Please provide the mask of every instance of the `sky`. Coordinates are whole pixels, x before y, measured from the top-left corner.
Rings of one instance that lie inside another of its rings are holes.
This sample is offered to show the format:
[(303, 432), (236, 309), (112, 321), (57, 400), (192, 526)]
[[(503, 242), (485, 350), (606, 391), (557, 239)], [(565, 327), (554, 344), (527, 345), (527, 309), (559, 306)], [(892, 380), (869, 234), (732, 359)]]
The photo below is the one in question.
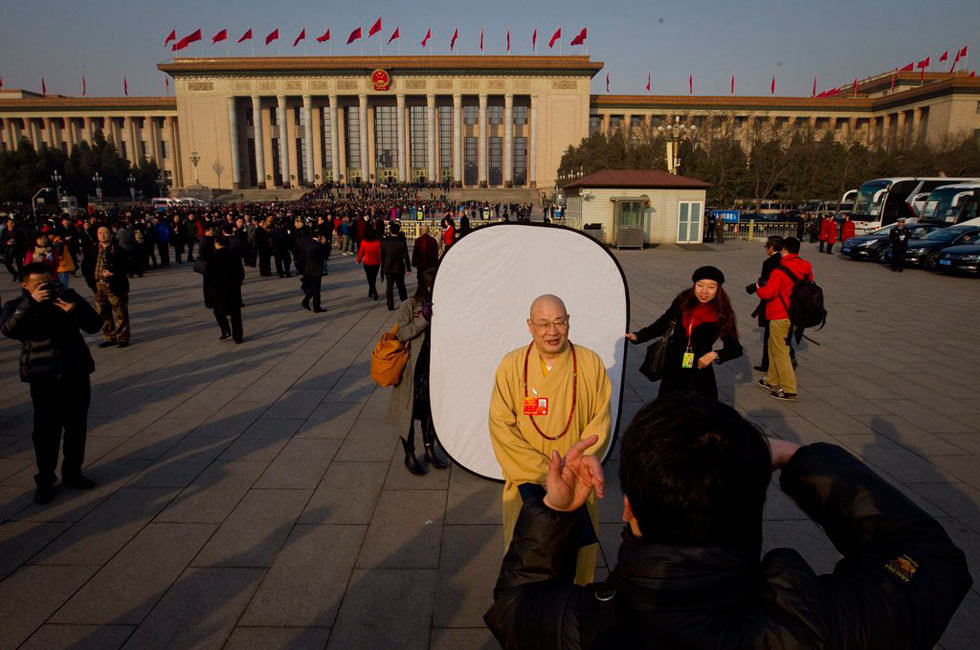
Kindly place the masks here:
[[(485, 29), (486, 54), (505, 54), (505, 32), (510, 28), (513, 54), (531, 54), (531, 32), (538, 28), (537, 54), (558, 54), (559, 47), (549, 50), (546, 43), (556, 28), (562, 27), (562, 53), (586, 54), (585, 47), (569, 47), (570, 39), (584, 27), (588, 29), (587, 55), (606, 66), (592, 81), (592, 93), (606, 93), (606, 72), (612, 94), (644, 94), (649, 73), (655, 94), (688, 94), (688, 75), (693, 75), (695, 95), (729, 95), (731, 74), (735, 76), (735, 95), (769, 95), (771, 77), (776, 76), (776, 95), (809, 97), (815, 76), (820, 90), (830, 88), (932, 56), (933, 70), (949, 70), (935, 63), (942, 52), (970, 45), (969, 68), (980, 68), (980, 0), (688, 0), (683, 3), (610, 0), (588, 3), (578, 0), (498, 0), (479, 2), (468, 0), (369, 0), (341, 3), (289, 0), (281, 2), (182, 0), (148, 3), (143, 0), (0, 0), (0, 73), (5, 87), (39, 91), (43, 76), (49, 93), (81, 95), (81, 77), (85, 75), (89, 97), (123, 95), (123, 77), (127, 78), (130, 95), (164, 95), (164, 76), (155, 66), (174, 55), (161, 43), (172, 28), (181, 36), (201, 28), (205, 40), (182, 51), (186, 56), (225, 56), (330, 54), (330, 47), (312, 40), (330, 27), (333, 55), (361, 55), (360, 42), (346, 47), (346, 36), (359, 25), (366, 31), (380, 15), (383, 31), (363, 44), (364, 54), (379, 53), (379, 40), (399, 27), (401, 54), (427, 54), (419, 44), (427, 29), (432, 28), (431, 53), (448, 55), (449, 37), (458, 26), (460, 54), (479, 54), (479, 31)], [(230, 41), (211, 46), (210, 36), (227, 27)], [(281, 39), (266, 48), (263, 37), (278, 26)], [(236, 46), (235, 42), (250, 26), (256, 40)], [(307, 40), (294, 49), (291, 42), (306, 27)], [(399, 53), (398, 40), (385, 53)]]

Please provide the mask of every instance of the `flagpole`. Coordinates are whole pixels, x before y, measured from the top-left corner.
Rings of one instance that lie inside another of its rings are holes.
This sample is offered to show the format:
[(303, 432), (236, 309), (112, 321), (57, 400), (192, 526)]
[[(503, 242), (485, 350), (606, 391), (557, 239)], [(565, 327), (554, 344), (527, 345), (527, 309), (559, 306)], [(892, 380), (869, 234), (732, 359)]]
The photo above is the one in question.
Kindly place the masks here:
[[(559, 40), (559, 55), (562, 56), (563, 54), (563, 46), (562, 37), (560, 37)], [(558, 28), (561, 29), (561, 26)]]

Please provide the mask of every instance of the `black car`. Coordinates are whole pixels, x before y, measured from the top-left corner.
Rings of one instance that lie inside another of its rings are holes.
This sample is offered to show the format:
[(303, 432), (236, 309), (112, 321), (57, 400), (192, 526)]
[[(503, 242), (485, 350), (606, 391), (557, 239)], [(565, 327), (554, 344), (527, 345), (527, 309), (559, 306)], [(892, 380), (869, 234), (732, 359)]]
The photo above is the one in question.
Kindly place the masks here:
[[(852, 237), (843, 242), (841, 253), (855, 260), (871, 260), (885, 263), (891, 248), (890, 232), (894, 227), (894, 223), (866, 235)], [(930, 223), (926, 224), (920, 223), (909, 224), (910, 239), (921, 239), (933, 231), (946, 227), (942, 224)]]
[(980, 244), (970, 244), (966, 245), (958, 245), (943, 249), (940, 254), (937, 267), (940, 270), (946, 272), (960, 272), (980, 275)]
[[(907, 264), (921, 266), (930, 270), (935, 270), (939, 265), (940, 253), (943, 249), (980, 242), (980, 226), (957, 225), (933, 231), (921, 239), (914, 239), (909, 241), (906, 259)], [(891, 250), (887, 257), (891, 260)]]

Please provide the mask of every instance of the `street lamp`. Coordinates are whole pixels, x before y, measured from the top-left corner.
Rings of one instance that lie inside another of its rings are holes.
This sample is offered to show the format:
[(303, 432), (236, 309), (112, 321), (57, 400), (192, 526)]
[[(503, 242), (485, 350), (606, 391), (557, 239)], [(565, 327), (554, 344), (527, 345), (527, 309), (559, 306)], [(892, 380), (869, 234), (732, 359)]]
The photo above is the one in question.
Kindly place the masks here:
[(101, 185), (102, 179), (101, 175), (97, 171), (93, 176), (93, 181), (96, 186), (96, 192), (97, 198), (101, 201), (103, 197)]
[(52, 181), (55, 186), (56, 192), (56, 198), (60, 203), (60, 184), (63, 177), (56, 171), (54, 171), (51, 176)]
[(135, 202), (135, 193), (136, 195), (135, 187), (136, 179), (134, 175), (130, 173), (127, 179), (129, 183), (130, 187), (130, 191), (131, 197), (132, 202)]
[(195, 185), (198, 186), (200, 185), (197, 168), (197, 166), (201, 159), (197, 151), (195, 150), (191, 152), (190, 158), (189, 158), (194, 168)]
[(679, 168), (680, 161), (679, 152), (679, 144), (684, 138), (695, 133), (696, 129), (696, 125), (689, 125), (680, 123), (680, 116), (675, 116), (675, 123), (658, 126), (658, 132), (665, 136), (666, 144), (666, 159), (668, 167), (668, 171), (673, 174), (676, 174)]
[(50, 188), (46, 187), (42, 187), (33, 195), (31, 200), (32, 206), (32, 213), (36, 221), (36, 200), (39, 195), (44, 192), (50, 191)]

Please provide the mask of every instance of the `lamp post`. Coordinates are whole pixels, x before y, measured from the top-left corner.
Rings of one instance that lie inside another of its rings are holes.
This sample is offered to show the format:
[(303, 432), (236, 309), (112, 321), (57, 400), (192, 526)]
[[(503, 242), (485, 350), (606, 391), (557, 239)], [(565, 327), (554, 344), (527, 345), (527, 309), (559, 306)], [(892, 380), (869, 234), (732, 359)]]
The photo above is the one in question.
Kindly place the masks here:
[(195, 185), (200, 186), (199, 178), (198, 175), (197, 166), (201, 159), (197, 151), (193, 150), (190, 155), (190, 160), (194, 168)]
[(51, 176), (52, 181), (55, 186), (56, 194), (56, 199), (60, 202), (60, 184), (62, 180), (62, 176), (56, 171), (54, 171)]
[(93, 181), (96, 186), (96, 193), (97, 199), (101, 201), (103, 197), (101, 184), (102, 178), (100, 174), (97, 171), (93, 176)]
[(32, 206), (32, 213), (36, 221), (36, 200), (38, 196), (42, 193), (51, 190), (47, 187), (42, 187), (33, 195), (31, 200)]
[(658, 126), (658, 132), (665, 136), (666, 144), (666, 159), (668, 170), (671, 174), (677, 174), (680, 164), (679, 149), (679, 145), (682, 140), (689, 135), (694, 135), (697, 126), (684, 124), (680, 123), (680, 116), (675, 116), (675, 123)]
[(130, 187), (131, 201), (135, 203), (135, 193), (136, 195), (135, 187), (136, 179), (134, 175), (130, 173), (127, 179), (129, 183)]

